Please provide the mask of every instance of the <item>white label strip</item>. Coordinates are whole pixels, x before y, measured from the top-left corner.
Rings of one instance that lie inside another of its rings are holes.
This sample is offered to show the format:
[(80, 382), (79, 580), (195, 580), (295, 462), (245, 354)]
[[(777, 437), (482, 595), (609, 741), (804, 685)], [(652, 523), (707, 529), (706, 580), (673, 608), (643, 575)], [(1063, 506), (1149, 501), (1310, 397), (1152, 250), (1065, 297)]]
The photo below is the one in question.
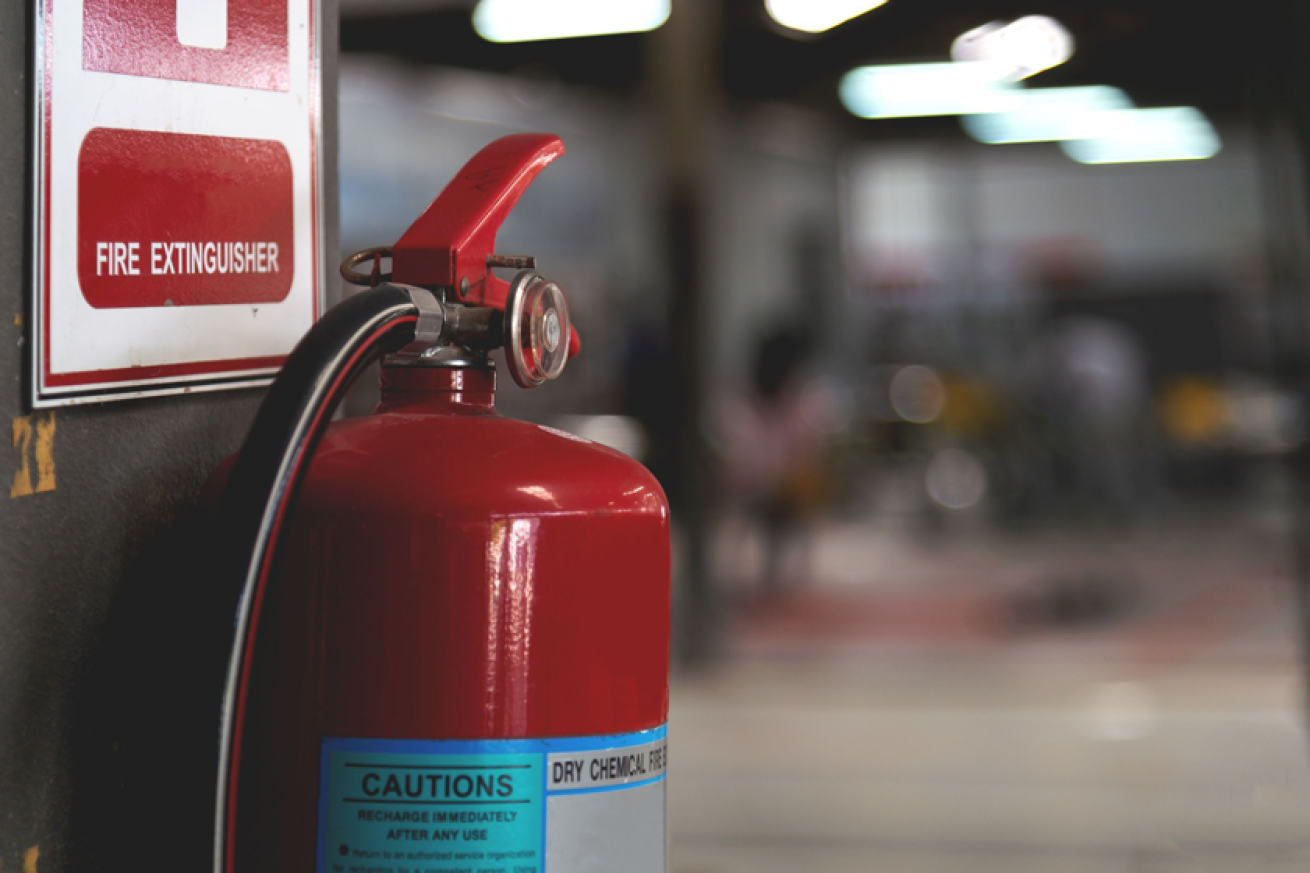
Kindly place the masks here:
[(548, 756), (547, 791), (554, 792), (607, 787), (648, 781), (665, 775), (668, 761), (667, 737), (649, 744), (622, 748), (579, 752), (553, 753)]

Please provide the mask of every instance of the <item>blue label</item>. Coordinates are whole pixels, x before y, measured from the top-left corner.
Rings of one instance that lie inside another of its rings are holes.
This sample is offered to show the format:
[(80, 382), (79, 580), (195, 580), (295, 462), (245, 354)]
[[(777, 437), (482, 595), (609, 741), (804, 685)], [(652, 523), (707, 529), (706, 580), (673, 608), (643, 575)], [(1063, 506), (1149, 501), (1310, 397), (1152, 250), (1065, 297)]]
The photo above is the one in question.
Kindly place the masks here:
[[(667, 760), (666, 727), (630, 734), (536, 740), (426, 741), (324, 738), (322, 745), (317, 873), (545, 873), (547, 858), (549, 799), (641, 787), (663, 779)], [(567, 833), (553, 834), (551, 852), (565, 857)]]

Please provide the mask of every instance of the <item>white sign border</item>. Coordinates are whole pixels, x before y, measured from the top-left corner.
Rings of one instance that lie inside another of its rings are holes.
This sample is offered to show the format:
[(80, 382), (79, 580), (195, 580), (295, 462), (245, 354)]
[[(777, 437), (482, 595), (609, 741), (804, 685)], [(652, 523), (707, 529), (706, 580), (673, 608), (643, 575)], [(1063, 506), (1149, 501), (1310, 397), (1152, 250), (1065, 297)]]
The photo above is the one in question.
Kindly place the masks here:
[[(268, 386), (278, 371), (278, 367), (241, 368), (189, 374), (175, 374), (149, 379), (94, 382), (53, 388), (44, 386), (46, 329), (45, 295), (46, 257), (46, 149), (48, 129), (47, 80), (47, 13), (55, 0), (36, 0), (33, 21), (31, 84), (33, 96), (30, 148), (31, 165), (29, 255), (30, 323), (27, 328), (30, 404), (35, 410), (115, 401)], [(311, 139), (311, 179), (310, 238), (314, 247), (311, 256), (311, 323), (318, 318), (324, 307), (326, 239), (323, 219), (325, 188), (324, 181), (322, 3), (318, 0), (300, 0), (309, 6), (308, 89)], [(193, 367), (222, 362), (217, 361), (192, 362)], [(83, 0), (57, 0), (61, 4), (79, 3)]]

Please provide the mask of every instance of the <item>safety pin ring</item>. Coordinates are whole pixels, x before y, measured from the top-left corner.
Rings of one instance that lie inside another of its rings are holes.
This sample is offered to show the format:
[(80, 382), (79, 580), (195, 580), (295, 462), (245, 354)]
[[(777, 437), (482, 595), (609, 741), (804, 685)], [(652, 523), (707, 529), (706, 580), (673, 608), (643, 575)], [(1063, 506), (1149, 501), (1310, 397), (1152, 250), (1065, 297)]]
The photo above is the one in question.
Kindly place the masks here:
[[(391, 247), (379, 246), (364, 249), (352, 254), (343, 261), (340, 267), (340, 273), (343, 279), (352, 284), (368, 287), (375, 287), (380, 284), (391, 280), (391, 272), (384, 273), (380, 272), (380, 258), (386, 258), (390, 259), (392, 255)], [(373, 269), (368, 273), (363, 273), (353, 269), (365, 261), (373, 261)]]

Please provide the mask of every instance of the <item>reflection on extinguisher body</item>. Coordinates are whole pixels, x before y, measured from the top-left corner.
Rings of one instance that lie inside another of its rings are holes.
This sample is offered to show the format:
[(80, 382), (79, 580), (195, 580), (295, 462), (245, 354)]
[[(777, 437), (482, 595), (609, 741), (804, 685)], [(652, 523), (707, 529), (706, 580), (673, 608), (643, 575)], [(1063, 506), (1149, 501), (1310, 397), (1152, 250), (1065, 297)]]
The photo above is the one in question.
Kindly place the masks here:
[(520, 486), (518, 490), (525, 494), (537, 497), (554, 508), (562, 508), (552, 493), (546, 488), (540, 485), (528, 485), (524, 486)]
[[(539, 520), (534, 518), (492, 520), (488, 540), (486, 576), (488, 585), (487, 646), (487, 729), (494, 730), (497, 717), (503, 718), (509, 732), (522, 733), (527, 725), (525, 685), (529, 674), (532, 633), (533, 579)], [(501, 714), (495, 711), (495, 692), (503, 683), (507, 688), (508, 709)]]

